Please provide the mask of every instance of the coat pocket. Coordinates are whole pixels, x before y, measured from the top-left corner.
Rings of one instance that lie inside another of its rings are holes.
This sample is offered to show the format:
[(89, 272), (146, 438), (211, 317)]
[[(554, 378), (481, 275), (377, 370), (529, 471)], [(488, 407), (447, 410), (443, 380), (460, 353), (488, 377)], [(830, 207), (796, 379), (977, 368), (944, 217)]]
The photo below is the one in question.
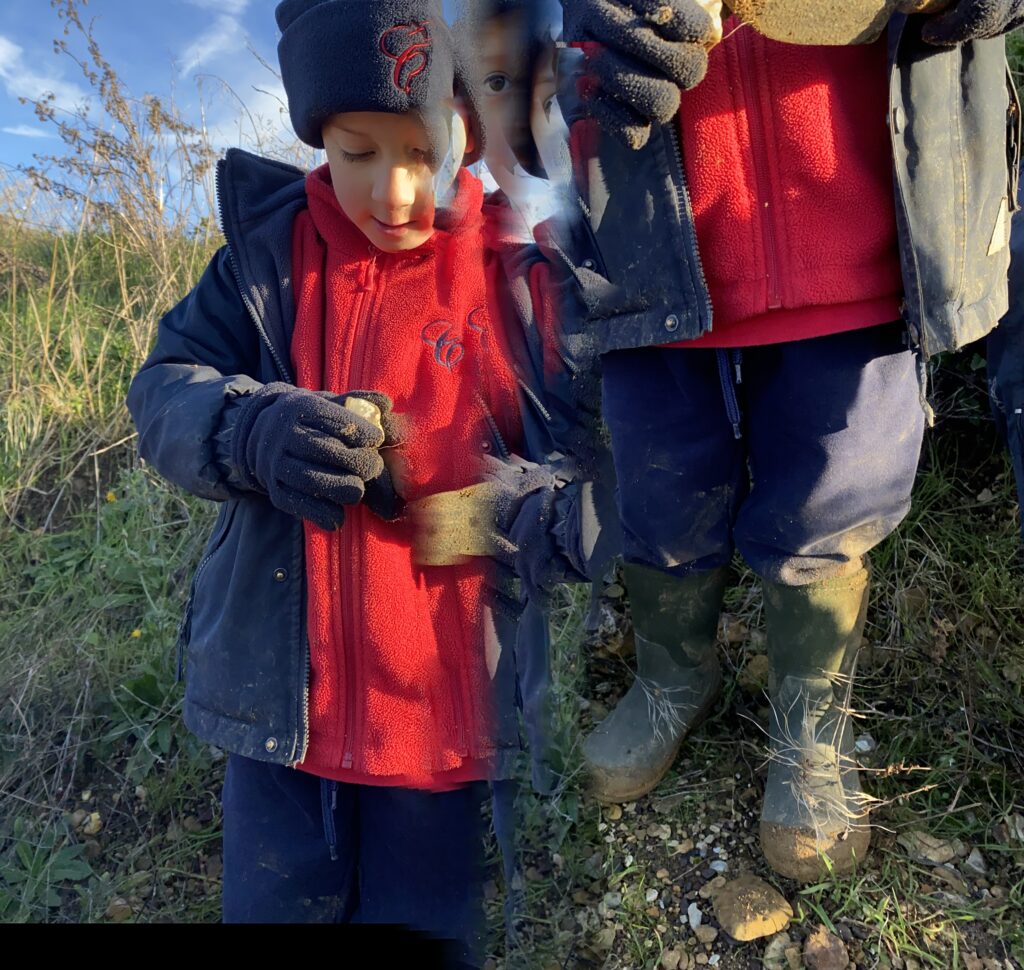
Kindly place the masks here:
[(200, 580), (214, 555), (223, 544), (232, 522), (237, 504), (237, 500), (230, 500), (222, 505), (220, 512), (207, 546), (206, 551), (193, 576), (182, 618), (178, 628), (176, 646), (176, 683), (180, 683), (183, 677), (185, 652), (191, 637), (191, 628), (195, 594)]

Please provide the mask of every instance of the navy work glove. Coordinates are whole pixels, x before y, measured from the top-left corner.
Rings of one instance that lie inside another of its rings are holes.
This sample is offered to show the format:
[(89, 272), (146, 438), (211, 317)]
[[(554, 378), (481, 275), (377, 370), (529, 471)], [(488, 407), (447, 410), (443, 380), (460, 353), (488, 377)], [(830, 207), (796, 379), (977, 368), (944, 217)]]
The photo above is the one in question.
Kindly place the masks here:
[(960, 0), (945, 12), (933, 15), (923, 27), (921, 35), (925, 42), (938, 46), (954, 46), (971, 41), (996, 37), (1024, 24), (1024, 0)]
[(491, 456), (485, 463), (485, 479), (498, 487), (494, 511), (494, 523), (499, 532), (495, 544), (497, 550), (495, 557), (502, 565), (514, 572), (533, 595), (542, 594), (548, 583), (551, 563), (560, 554), (552, 530), (555, 500), (561, 482), (546, 468), (513, 456), (507, 463)]
[(604, 129), (635, 150), (647, 143), (653, 123), (666, 123), (678, 112), (680, 101), (679, 88), (688, 89), (698, 85), (707, 71), (708, 51), (721, 37), (721, 21), (714, 18), (695, 0), (562, 0), (565, 18), (565, 39), (569, 42), (589, 42), (601, 45), (601, 49), (590, 53), (583, 95), (589, 111)]
[(330, 531), (342, 527), (345, 507), (362, 501), (368, 481), (379, 479), (385, 467), (379, 451), (385, 436), (380, 429), (339, 404), (335, 395), (314, 392), (276, 381), (265, 385), (246, 399), (236, 423), (231, 456), (245, 487), (264, 491), (276, 508)]
[(392, 521), (401, 514), (404, 504), (399, 494), (396, 470), (389, 461), (389, 453), (403, 445), (407, 436), (407, 424), (404, 418), (393, 411), (393, 401), (384, 393), (369, 391), (354, 391), (343, 395), (334, 395), (327, 392), (318, 392), (323, 396), (344, 407), (346, 402), (355, 397), (368, 402), (376, 408), (372, 420), (365, 412), (359, 415), (380, 427), (384, 435), (381, 451), (385, 466), (379, 476), (366, 480), (363, 502), (370, 510), (384, 520)]

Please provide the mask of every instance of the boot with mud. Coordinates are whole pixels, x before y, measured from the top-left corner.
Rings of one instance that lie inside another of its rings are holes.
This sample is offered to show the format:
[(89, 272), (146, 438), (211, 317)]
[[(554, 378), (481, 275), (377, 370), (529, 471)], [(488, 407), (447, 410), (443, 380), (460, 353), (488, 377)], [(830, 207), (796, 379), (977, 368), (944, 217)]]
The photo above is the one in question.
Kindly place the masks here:
[(630, 597), (636, 644), (637, 678), (609, 716), (588, 736), (583, 745), (584, 760), (590, 776), (592, 794), (601, 802), (612, 803), (634, 800), (653, 789), (671, 766), (687, 733), (707, 716), (720, 690), (722, 678), (715, 645), (718, 621), (728, 573), (724, 568), (680, 578), (646, 567), (626, 563), (624, 573)]
[(834, 874), (844, 874), (864, 860), (870, 841), (866, 796), (860, 787), (848, 704), (868, 603), (868, 571), (865, 567), (852, 575), (794, 588), (764, 581), (764, 597), (770, 669), (770, 757), (760, 829), (762, 851), (770, 866), (778, 873), (801, 882), (815, 881), (828, 873), (827, 855)]

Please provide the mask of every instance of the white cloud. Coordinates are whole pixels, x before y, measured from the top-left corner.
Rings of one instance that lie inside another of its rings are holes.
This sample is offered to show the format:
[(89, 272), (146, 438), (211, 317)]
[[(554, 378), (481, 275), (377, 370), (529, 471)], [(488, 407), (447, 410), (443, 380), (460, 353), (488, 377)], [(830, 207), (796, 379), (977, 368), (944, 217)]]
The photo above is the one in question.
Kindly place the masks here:
[(249, 7), (249, 0), (186, 0), (190, 5), (201, 9), (212, 10), (216, 10), (231, 16), (239, 16)]
[(218, 17), (214, 24), (196, 38), (180, 55), (181, 65), (180, 76), (185, 77), (218, 55), (244, 49), (246, 39), (244, 30), (236, 17), (226, 14)]
[(88, 92), (73, 83), (68, 82), (54, 74), (47, 74), (31, 69), (26, 62), (24, 55), (24, 49), (5, 36), (0, 35), (0, 82), (11, 97), (23, 97), (35, 100), (49, 92), (55, 94), (55, 103), (58, 108), (68, 111), (72, 111), (83, 102), (88, 100)]
[(11, 135), (21, 137), (43, 139), (57, 137), (49, 131), (43, 128), (22, 124), (21, 125), (11, 126), (0, 128), (0, 132)]

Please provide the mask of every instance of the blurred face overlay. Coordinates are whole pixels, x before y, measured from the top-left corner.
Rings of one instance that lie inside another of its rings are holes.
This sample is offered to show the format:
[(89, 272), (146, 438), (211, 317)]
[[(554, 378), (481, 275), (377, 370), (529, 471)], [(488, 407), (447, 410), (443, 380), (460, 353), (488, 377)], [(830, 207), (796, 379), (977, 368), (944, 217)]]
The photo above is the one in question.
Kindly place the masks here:
[(555, 81), (552, 57), (542, 57), (532, 66), (528, 57), (527, 18), (520, 12), (508, 12), (485, 20), (479, 28), (477, 37), (482, 83), (481, 111), (488, 134), (486, 158), (488, 168), (494, 173), (499, 168), (511, 173), (518, 159), (531, 155), (531, 145), (540, 141), (555, 92)]
[(416, 115), (379, 112), (346, 112), (330, 117), (322, 132), (335, 194), (342, 210), (374, 246), (385, 252), (395, 253), (414, 249), (429, 240), (434, 231), (434, 194), (433, 173), (428, 163), (429, 147), (426, 128)]

